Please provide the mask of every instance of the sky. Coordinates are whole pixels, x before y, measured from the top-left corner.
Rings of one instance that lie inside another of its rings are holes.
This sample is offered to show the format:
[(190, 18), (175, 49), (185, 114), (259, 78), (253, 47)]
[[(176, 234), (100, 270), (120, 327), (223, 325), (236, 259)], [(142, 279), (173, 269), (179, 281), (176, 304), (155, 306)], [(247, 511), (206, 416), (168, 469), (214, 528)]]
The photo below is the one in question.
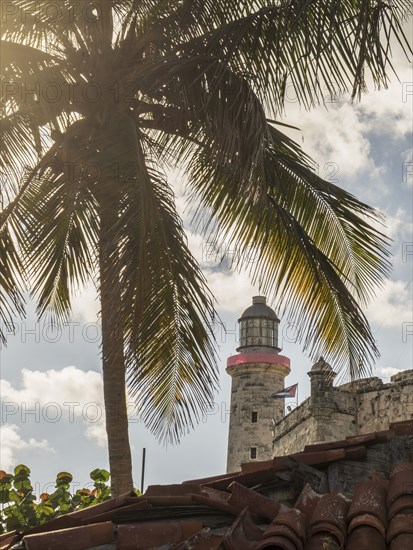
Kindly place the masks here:
[[(390, 278), (365, 311), (381, 354), (371, 374), (389, 382), (392, 374), (412, 367), (413, 319), (412, 271), (413, 261), (413, 172), (412, 139), (413, 79), (412, 65), (396, 56), (395, 62), (400, 80), (392, 77), (388, 90), (370, 91), (359, 103), (351, 104), (349, 98), (338, 93), (326, 103), (308, 112), (299, 108), (293, 96), (288, 96), (285, 121), (301, 130), (291, 134), (318, 163), (320, 176), (343, 187), (364, 201), (380, 209), (386, 216), (384, 232), (393, 239), (391, 250), (393, 268)], [(1, 409), (0, 440), (0, 469), (10, 470), (20, 462), (31, 467), (33, 484), (38, 495), (52, 487), (56, 474), (64, 470), (74, 474), (73, 489), (88, 485), (90, 471), (98, 467), (108, 468), (104, 421), (99, 343), (100, 329), (97, 320), (98, 306), (95, 289), (91, 286), (76, 292), (71, 323), (57, 331), (35, 317), (33, 304), (29, 304), (26, 320), (16, 322), (16, 335), (10, 334), (7, 347), (0, 348)], [(140, 487), (142, 449), (146, 447), (145, 485), (174, 483), (225, 472), (230, 400), (230, 378), (225, 371), (227, 357), (236, 353), (238, 338), (237, 320), (259, 290), (252, 286), (245, 272), (234, 272), (231, 268), (231, 251), (214, 255), (210, 244), (190, 226), (190, 214), (185, 202), (183, 177), (177, 172), (171, 175), (176, 195), (176, 203), (187, 231), (190, 248), (200, 264), (217, 301), (217, 308), (224, 326), (215, 326), (219, 352), (220, 388), (210, 413), (200, 420), (199, 425), (182, 439), (179, 445), (163, 447), (143, 426), (131, 399), (128, 404), (135, 487)], [(288, 320), (288, 315), (281, 320), (281, 352), (291, 358), (291, 372), (285, 382), (286, 386), (298, 382), (298, 403), (308, 397), (311, 359), (303, 353), (296, 339), (296, 329)], [(294, 408), (295, 400), (287, 400), (286, 404)]]

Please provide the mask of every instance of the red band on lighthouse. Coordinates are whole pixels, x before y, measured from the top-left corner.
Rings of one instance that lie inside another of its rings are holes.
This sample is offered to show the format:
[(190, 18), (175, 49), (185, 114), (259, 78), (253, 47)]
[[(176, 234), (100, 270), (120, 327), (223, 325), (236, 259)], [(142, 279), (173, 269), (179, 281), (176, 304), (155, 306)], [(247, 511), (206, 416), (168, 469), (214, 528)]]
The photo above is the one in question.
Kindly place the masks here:
[(290, 368), (290, 359), (287, 357), (282, 355), (266, 353), (242, 353), (232, 356), (227, 359), (227, 367), (232, 366), (249, 363), (266, 363), (276, 365), (281, 365)]

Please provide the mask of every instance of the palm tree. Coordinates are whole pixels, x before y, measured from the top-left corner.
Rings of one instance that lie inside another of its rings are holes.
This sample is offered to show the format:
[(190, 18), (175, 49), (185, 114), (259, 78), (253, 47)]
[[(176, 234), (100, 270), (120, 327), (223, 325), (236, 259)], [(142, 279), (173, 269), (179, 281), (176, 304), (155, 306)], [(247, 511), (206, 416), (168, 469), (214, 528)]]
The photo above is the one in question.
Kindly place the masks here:
[(396, 0), (387, 4), (377, 0), (310, 1), (160, 0), (57, 0), (16, 0), (2, 2), (2, 169), (8, 176), (2, 189), (3, 210), (0, 215), (0, 311), (2, 322), (11, 322), (16, 314), (23, 315), (25, 287), (36, 297), (39, 315), (49, 314), (58, 322), (68, 318), (73, 289), (94, 278), (99, 289), (101, 306), (103, 375), (110, 467), (115, 495), (132, 488), (125, 391), (127, 381), (146, 423), (158, 437), (177, 440), (208, 406), (217, 382), (216, 347), (209, 333), (215, 317), (214, 303), (199, 268), (189, 250), (167, 178), (169, 166), (185, 168), (190, 199), (201, 216), (206, 210), (212, 222), (205, 229), (236, 245), (240, 258), (253, 248), (257, 261), (249, 268), (253, 282), (259, 277), (264, 291), (291, 313), (303, 327), (303, 343), (310, 353), (321, 352), (355, 376), (366, 370), (378, 353), (362, 308), (389, 271), (388, 243), (372, 222), (379, 218), (377, 211), (313, 173), (311, 160), (284, 132), (280, 121), (287, 87), (292, 87), (300, 104), (311, 109), (327, 92), (350, 91), (353, 99), (366, 90), (365, 72), (377, 87), (386, 85), (391, 64), (390, 41), (400, 44), (408, 54), (410, 48), (401, 28), (409, 7), (406, 0)]

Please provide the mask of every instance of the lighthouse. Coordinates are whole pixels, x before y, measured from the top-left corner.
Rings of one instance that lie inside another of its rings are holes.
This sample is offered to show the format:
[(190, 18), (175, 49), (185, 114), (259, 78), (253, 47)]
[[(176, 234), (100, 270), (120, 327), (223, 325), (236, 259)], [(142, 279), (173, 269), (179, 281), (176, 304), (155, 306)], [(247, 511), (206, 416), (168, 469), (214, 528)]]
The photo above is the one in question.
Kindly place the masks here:
[(285, 377), (290, 373), (290, 359), (278, 353), (281, 351), (278, 341), (279, 320), (274, 310), (266, 304), (266, 298), (262, 296), (254, 296), (252, 305), (246, 309), (239, 319), (239, 346), (236, 354), (228, 358), (226, 371), (232, 377), (231, 400), (227, 462), (227, 472), (233, 472), (239, 470), (242, 463), (251, 461), (272, 459), (273, 454), (273, 425), (284, 417), (284, 399), (271, 399), (271, 395), (283, 389)]

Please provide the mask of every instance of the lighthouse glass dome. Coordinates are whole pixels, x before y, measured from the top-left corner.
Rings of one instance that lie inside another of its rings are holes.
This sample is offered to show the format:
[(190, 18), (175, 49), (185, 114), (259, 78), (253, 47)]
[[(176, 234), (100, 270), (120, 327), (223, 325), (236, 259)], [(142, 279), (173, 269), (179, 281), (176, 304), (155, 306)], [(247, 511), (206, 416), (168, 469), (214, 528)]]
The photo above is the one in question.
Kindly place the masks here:
[(239, 320), (240, 338), (240, 343), (238, 351), (263, 351), (276, 352), (280, 351), (278, 344), (278, 332), (279, 320), (274, 312), (266, 303), (265, 297), (261, 296), (257, 296), (253, 298), (253, 305), (246, 309)]

